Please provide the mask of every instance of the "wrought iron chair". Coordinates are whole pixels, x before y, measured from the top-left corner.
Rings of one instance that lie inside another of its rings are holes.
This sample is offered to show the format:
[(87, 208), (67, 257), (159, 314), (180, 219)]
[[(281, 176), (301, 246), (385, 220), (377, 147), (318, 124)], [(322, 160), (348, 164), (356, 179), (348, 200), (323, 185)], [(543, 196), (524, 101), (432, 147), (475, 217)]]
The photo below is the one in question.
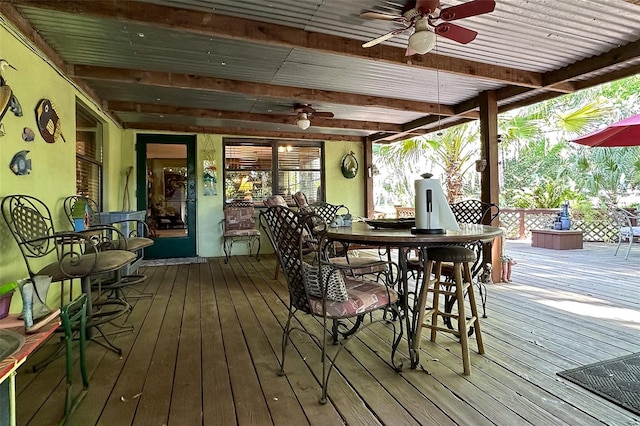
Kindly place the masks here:
[[(393, 325), (394, 336), (391, 348), (391, 366), (399, 372), (403, 364), (395, 362), (395, 355), (402, 336), (402, 322), (398, 321), (400, 327), (398, 332), (394, 323), (388, 320), (386, 313), (392, 312), (394, 318), (399, 318), (398, 295), (393, 288), (393, 282), (380, 283), (372, 281), (352, 278), (347, 273), (349, 268), (336, 265), (328, 261), (328, 246), (330, 242), (325, 237), (327, 226), (324, 222), (318, 222), (318, 216), (314, 214), (301, 214), (281, 206), (275, 206), (260, 213), (260, 222), (272, 245), (287, 279), (289, 294), (288, 318), (283, 332), (282, 343), (282, 355), (280, 363), (280, 374), (284, 374), (286, 351), (292, 330), (298, 330), (310, 335), (322, 348), (322, 390), (320, 403), (326, 403), (328, 383), (338, 356), (342, 350), (353, 338), (339, 340), (337, 335), (352, 336), (359, 331), (381, 321), (388, 321)], [(317, 336), (302, 327), (293, 317), (300, 312), (321, 318), (323, 328), (323, 336)], [(307, 244), (305, 233), (309, 226), (316, 226), (314, 234), (319, 238), (314, 252), (306, 253), (305, 248)], [(333, 336), (333, 341), (340, 346), (332, 356), (327, 353), (328, 337)], [(344, 325), (350, 319), (356, 321), (355, 326)], [(382, 311), (381, 315), (374, 317), (374, 311)], [(370, 321), (364, 323), (365, 317), (369, 317)]]
[[(379, 278), (381, 274), (386, 273), (388, 270), (385, 263), (375, 263), (373, 266), (370, 259), (350, 258), (349, 251), (354, 250), (353, 246), (338, 242), (334, 242), (331, 248), (331, 261), (336, 264), (350, 267), (350, 273), (354, 276), (370, 275)], [(346, 211), (345, 215), (349, 213), (349, 209), (343, 205), (337, 205), (324, 202), (309, 204), (304, 193), (299, 191), (294, 194), (293, 198), (297, 206), (300, 213), (313, 213), (319, 216), (322, 221), (315, 224), (316, 225), (326, 224), (327, 226), (338, 225), (334, 222), (338, 213), (342, 210)], [(379, 247), (371, 246), (357, 246), (358, 249), (366, 248), (379, 249)]]
[[(481, 224), (498, 226), (498, 219), (500, 212), (500, 208), (494, 203), (487, 203), (474, 199), (470, 199), (455, 203), (450, 205), (453, 213), (458, 223)], [(474, 279), (480, 275), (486, 267), (484, 260), (484, 251), (490, 244), (486, 242), (475, 242), (467, 246), (476, 253), (476, 260), (471, 267), (472, 275)], [(483, 300), (483, 308), (486, 298), (486, 294)], [(480, 291), (481, 299), (483, 293), (480, 287)]]
[(222, 223), (223, 229), (223, 247), (225, 254), (225, 263), (227, 263), (231, 254), (233, 245), (235, 241), (245, 241), (248, 246), (250, 256), (253, 249), (253, 244), (257, 242), (256, 260), (259, 260), (260, 244), (260, 232), (256, 227), (255, 212), (253, 204), (249, 202), (240, 201), (236, 201), (231, 203), (224, 208), (224, 218)]
[(266, 207), (280, 206), (287, 207), (288, 205), (285, 199), (280, 195), (274, 195), (264, 200), (263, 202)]
[(617, 244), (615, 254), (617, 256), (618, 252), (623, 241), (628, 241), (627, 250), (625, 256), (625, 260), (628, 259), (629, 254), (634, 241), (636, 239), (640, 238), (640, 226), (637, 222), (640, 218), (632, 214), (628, 211), (615, 205), (610, 205), (606, 208), (611, 219), (617, 228)]
[[(86, 313), (87, 299), (86, 294), (82, 294), (68, 305), (62, 307), (60, 315), (62, 327), (65, 335), (66, 365), (66, 389), (64, 417), (60, 424), (66, 424), (75, 410), (87, 394), (89, 384), (87, 372), (85, 352), (86, 340)], [(75, 333), (73, 329), (77, 329), (79, 345), (79, 364), (83, 388), (74, 399), (72, 390), (73, 378), (73, 342)]]
[(304, 213), (309, 211), (310, 204), (308, 202), (307, 196), (303, 192), (299, 191), (295, 193), (292, 197), (299, 211)]
[[(139, 220), (130, 219), (114, 221), (107, 224), (122, 230), (122, 226), (127, 228), (126, 241), (126, 250), (137, 253), (141, 250), (154, 244), (154, 241), (148, 237), (149, 233), (149, 228), (146, 222)], [(106, 225), (101, 223), (98, 204), (92, 199), (87, 197), (74, 196), (70, 196), (64, 199), (63, 205), (65, 213), (73, 227), (74, 221), (72, 212), (76, 203), (80, 201), (87, 205), (89, 209), (89, 222), (90, 226), (101, 225)], [(120, 241), (122, 245), (121, 249), (125, 249), (124, 245), (125, 241)]]
[[(26, 195), (9, 195), (4, 198), (1, 205), (3, 217), (23, 256), (29, 277), (35, 282), (35, 276), (50, 276), (53, 282), (63, 282), (77, 279), (81, 279), (82, 291), (88, 296), (87, 315), (87, 334), (89, 339), (119, 354), (122, 351), (110, 342), (101, 327), (104, 323), (110, 322), (130, 311), (130, 305), (120, 298), (92, 301), (91, 295), (91, 277), (99, 279), (103, 274), (114, 273), (117, 281), (121, 269), (135, 260), (135, 254), (127, 250), (117, 249), (123, 243), (112, 240), (115, 230), (97, 227), (90, 232), (81, 233), (71, 232), (56, 232), (50, 211), (44, 203), (34, 197)], [(96, 330), (104, 338), (104, 342), (94, 338), (91, 330)], [(120, 233), (119, 238), (125, 238)]]
[[(471, 199), (455, 203), (450, 205), (458, 223), (487, 224), (492, 224), (496, 226), (500, 211), (499, 207), (493, 203), (486, 203), (479, 200)], [(488, 248), (491, 242), (478, 241), (464, 244), (464, 247), (472, 251), (475, 255), (474, 261), (469, 266), (471, 277), (478, 289), (483, 311), (483, 318), (487, 317), (486, 312), (487, 292), (485, 280), (490, 279), (491, 264), (484, 261), (485, 252)], [(453, 262), (442, 262), (440, 274), (444, 279), (440, 282), (453, 284), (455, 268)], [(445, 313), (451, 313), (457, 302), (457, 295), (451, 292), (446, 287), (443, 291)], [(417, 272), (417, 281), (420, 281), (424, 262), (420, 257), (409, 259), (408, 268)], [(444, 316), (443, 320), (448, 329), (457, 329), (451, 317)], [(474, 330), (472, 326), (469, 330), (469, 336)], [(429, 249), (426, 255), (429, 259)]]
[[(274, 195), (264, 200), (264, 205), (268, 208), (277, 206), (288, 207), (286, 200), (280, 195)], [(274, 279), (278, 279), (280, 267), (279, 263), (276, 263), (276, 266), (274, 274)]]
[(396, 214), (396, 218), (414, 218), (415, 216), (415, 208), (411, 207), (395, 206)]
[[(143, 249), (149, 247), (154, 244), (153, 239), (148, 238), (149, 230), (147, 223), (141, 220), (132, 219), (113, 221), (109, 223), (102, 223), (99, 212), (99, 207), (96, 201), (88, 197), (74, 196), (64, 198), (63, 205), (64, 211), (73, 229), (74, 223), (73, 211), (78, 202), (87, 207), (88, 214), (89, 228), (108, 230), (112, 227), (116, 228), (113, 232), (112, 239), (117, 245), (115, 248), (126, 250), (136, 254), (136, 259), (134, 263), (143, 258)], [(146, 280), (146, 276), (141, 274), (129, 273), (125, 270), (126, 275), (122, 275), (116, 279), (109, 281), (100, 283), (101, 289), (112, 293), (117, 297), (125, 299), (132, 297), (153, 297), (152, 293), (142, 293), (134, 286), (143, 282)], [(135, 295), (125, 295), (123, 291), (124, 288), (133, 289), (139, 293)], [(123, 235), (125, 238), (113, 238), (118, 234)]]
[[(450, 205), (453, 213), (458, 223), (481, 224), (498, 226), (498, 220), (500, 212), (500, 208), (494, 203), (488, 203), (475, 199), (468, 199)], [(487, 318), (486, 311), (487, 291), (485, 282), (477, 278), (484, 277), (490, 280), (491, 263), (485, 261), (486, 257), (491, 255), (488, 252), (491, 242), (483, 241), (472, 242), (465, 244), (465, 247), (473, 251), (476, 255), (475, 260), (470, 267), (472, 278), (476, 283), (483, 309), (483, 318)], [(442, 270), (442, 274), (453, 280), (453, 268), (451, 264), (446, 264)], [(444, 297), (449, 311), (455, 302), (454, 298), (448, 298)]]

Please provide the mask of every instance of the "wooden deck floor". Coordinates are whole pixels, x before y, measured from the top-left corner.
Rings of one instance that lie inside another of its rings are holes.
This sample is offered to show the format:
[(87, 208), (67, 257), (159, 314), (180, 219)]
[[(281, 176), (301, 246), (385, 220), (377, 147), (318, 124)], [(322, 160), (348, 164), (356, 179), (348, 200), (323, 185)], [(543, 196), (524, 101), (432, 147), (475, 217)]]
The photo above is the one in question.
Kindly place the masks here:
[[(156, 293), (152, 299), (140, 299), (127, 321), (135, 325), (135, 332), (118, 335), (115, 342), (124, 349), (122, 358), (92, 343), (88, 348), (91, 381), (89, 393), (71, 421), (75, 425), (300, 425), (304, 424), (477, 425), (596, 425), (640, 425), (639, 417), (555, 375), (560, 370), (640, 351), (640, 250), (635, 246), (628, 261), (613, 255), (613, 247), (602, 244), (585, 244), (585, 250), (557, 251), (529, 247), (528, 243), (508, 242), (508, 250), (517, 261), (510, 284), (489, 284), (488, 318), (482, 320), (486, 354), (478, 355), (472, 340), (472, 376), (463, 377), (458, 343), (443, 334), (435, 344), (423, 339), (420, 368), (396, 373), (388, 365), (390, 332), (382, 323), (363, 332), (340, 357), (329, 387), (330, 403), (319, 405), (319, 348), (305, 334), (293, 334), (294, 347), (289, 347), (286, 378), (277, 375), (282, 326), (286, 318), (286, 285), (273, 279), (275, 258), (264, 255), (260, 262), (239, 255), (226, 266), (220, 257), (203, 264), (148, 267), (146, 290)], [(64, 397), (63, 360), (59, 359), (38, 373), (30, 373), (30, 364), (45, 355), (46, 347), (18, 371), (18, 424), (53, 425), (61, 418)], [(302, 325), (316, 331), (320, 328), (316, 320), (305, 318)], [(406, 343), (400, 348), (406, 356)]]

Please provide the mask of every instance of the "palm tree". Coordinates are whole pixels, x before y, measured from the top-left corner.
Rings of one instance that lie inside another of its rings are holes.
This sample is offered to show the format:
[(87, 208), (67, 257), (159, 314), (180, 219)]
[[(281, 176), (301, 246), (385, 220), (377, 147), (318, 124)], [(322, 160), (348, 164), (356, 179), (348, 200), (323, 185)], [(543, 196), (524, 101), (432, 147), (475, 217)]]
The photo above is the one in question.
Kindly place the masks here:
[(460, 200), (466, 190), (473, 187), (476, 182), (472, 180), (475, 174), (469, 179), (467, 173), (478, 157), (477, 151), (478, 133), (477, 125), (473, 123), (467, 123), (432, 134), (410, 139), (381, 147), (374, 151), (374, 162), (378, 168), (388, 171), (385, 179), (384, 190), (393, 193), (403, 205), (413, 205), (414, 199), (413, 181), (410, 176), (418, 176), (426, 171), (433, 171), (435, 176), (441, 174), (449, 202), (455, 202)]
[(628, 190), (640, 185), (640, 148), (581, 148), (576, 162), (580, 183), (594, 195), (611, 203), (617, 204), (621, 196)]
[(437, 146), (431, 157), (435, 164), (439, 165), (444, 171), (443, 181), (447, 197), (449, 203), (454, 203), (460, 201), (464, 195), (465, 185), (470, 186), (477, 182), (467, 180), (472, 176), (467, 173), (474, 164), (474, 161), (479, 157), (477, 148), (479, 143), (477, 125), (469, 123), (453, 127), (437, 134), (437, 139), (434, 140)]
[(577, 182), (576, 176), (575, 157), (576, 148), (566, 142), (578, 134), (590, 130), (603, 121), (611, 111), (611, 105), (607, 100), (599, 96), (594, 99), (592, 94), (585, 91), (521, 109), (515, 114), (505, 116), (498, 122), (503, 142), (500, 147), (503, 183), (506, 204), (516, 204), (524, 208), (528, 199), (532, 204), (527, 207), (558, 207), (554, 205), (540, 205), (546, 201), (557, 200), (560, 194), (568, 194), (583, 182)]
[(414, 138), (391, 144), (374, 146), (373, 159), (376, 168), (384, 178), (375, 180), (376, 190), (376, 205), (399, 205), (412, 206), (414, 202), (414, 191), (412, 175), (415, 178), (426, 171), (432, 169), (432, 164), (430, 160), (430, 154), (435, 148), (434, 142), (423, 138)]

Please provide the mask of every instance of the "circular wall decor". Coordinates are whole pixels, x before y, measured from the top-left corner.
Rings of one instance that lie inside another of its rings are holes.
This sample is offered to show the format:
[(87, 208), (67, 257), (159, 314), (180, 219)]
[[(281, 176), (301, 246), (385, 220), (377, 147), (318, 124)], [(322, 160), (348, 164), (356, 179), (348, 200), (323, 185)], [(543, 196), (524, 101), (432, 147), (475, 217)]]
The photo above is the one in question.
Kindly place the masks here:
[(343, 157), (341, 163), (341, 170), (344, 177), (348, 179), (354, 178), (357, 174), (359, 165), (356, 158), (354, 153), (350, 152)]

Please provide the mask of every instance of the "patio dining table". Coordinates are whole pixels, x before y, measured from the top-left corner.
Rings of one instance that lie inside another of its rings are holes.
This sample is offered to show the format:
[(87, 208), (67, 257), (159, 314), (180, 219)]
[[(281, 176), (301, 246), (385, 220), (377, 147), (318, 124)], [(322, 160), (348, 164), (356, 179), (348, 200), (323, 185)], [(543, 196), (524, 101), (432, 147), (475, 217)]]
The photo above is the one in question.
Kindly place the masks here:
[[(398, 264), (400, 271), (400, 282), (401, 300), (407, 332), (408, 350), (412, 368), (416, 368), (419, 363), (419, 352), (414, 349), (413, 341), (420, 337), (415, 335), (417, 316), (416, 308), (417, 298), (410, 305), (409, 298), (408, 269), (407, 264), (410, 250), (420, 250), (422, 259), (424, 259), (423, 268), (426, 268), (427, 258), (427, 248), (437, 246), (461, 244), (478, 241), (491, 241), (496, 237), (502, 235), (502, 228), (476, 224), (460, 224), (460, 231), (452, 231), (448, 230), (443, 234), (413, 234), (409, 228), (374, 228), (365, 223), (358, 222), (349, 227), (328, 228), (327, 238), (345, 244), (360, 244), (385, 247), (390, 255), (390, 249), (398, 249)], [(424, 285), (426, 274), (422, 274), (424, 278), (417, 286)]]

